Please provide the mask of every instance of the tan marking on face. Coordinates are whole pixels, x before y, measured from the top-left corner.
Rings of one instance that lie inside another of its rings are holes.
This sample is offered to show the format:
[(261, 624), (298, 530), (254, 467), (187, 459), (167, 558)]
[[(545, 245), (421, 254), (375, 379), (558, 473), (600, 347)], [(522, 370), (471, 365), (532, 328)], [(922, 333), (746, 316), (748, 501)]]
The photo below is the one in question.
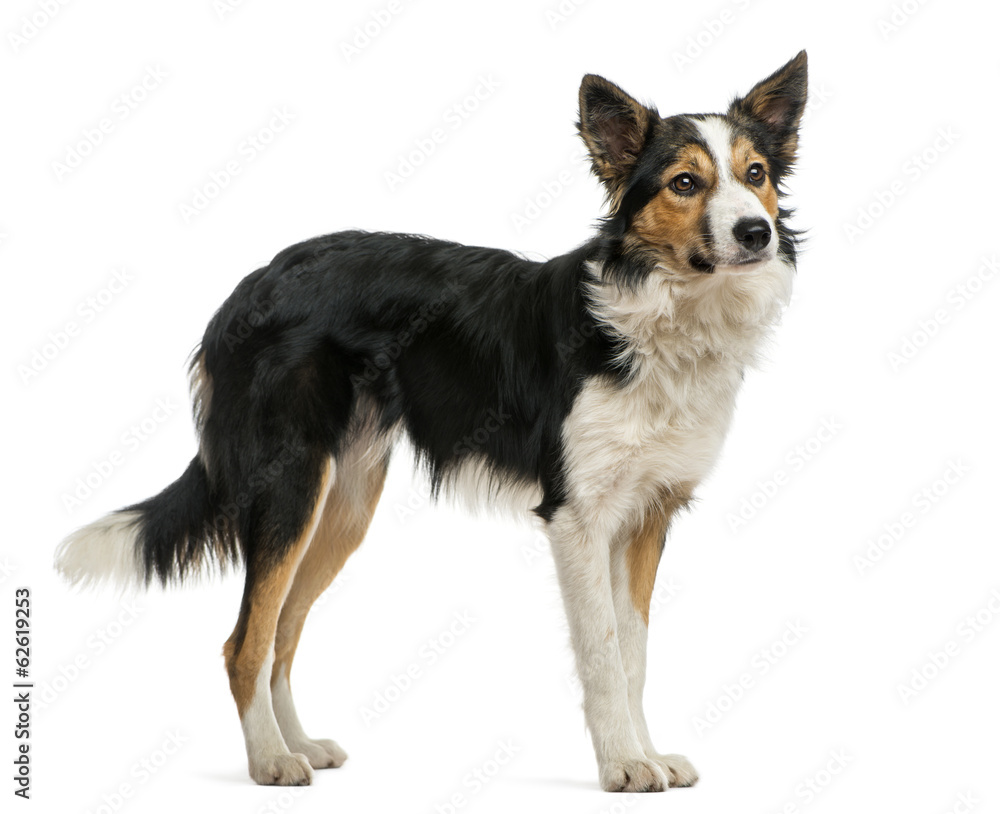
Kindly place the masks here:
[[(241, 718), (254, 700), (257, 677), (264, 663), (273, 651), (278, 618), (297, 569), (323, 515), (325, 502), (330, 489), (331, 467), (329, 461), (324, 466), (320, 487), (310, 516), (302, 531), (279, 562), (272, 565), (253, 584), (249, 597), (249, 606), (242, 609), (237, 625), (223, 649), (232, 692)], [(237, 642), (242, 628), (243, 636), (237, 650)]]
[[(641, 248), (652, 248), (670, 263), (686, 263), (691, 255), (704, 249), (707, 238), (703, 233), (707, 204), (719, 173), (710, 155), (701, 146), (689, 145), (682, 150), (677, 160), (664, 171), (661, 177), (662, 190), (634, 216), (631, 231), (632, 242), (640, 244)], [(699, 185), (698, 191), (688, 196), (678, 194), (669, 187), (671, 180), (686, 172), (691, 173)]]
[(633, 604), (647, 626), (649, 621), (649, 611), (656, 573), (660, 559), (669, 522), (674, 513), (687, 502), (687, 497), (678, 497), (674, 493), (664, 490), (647, 510), (642, 521), (631, 535), (626, 552), (626, 563), (629, 574), (629, 588)]
[[(767, 160), (754, 149), (751, 141), (744, 136), (738, 136), (732, 141), (731, 154), (731, 170), (733, 177), (749, 188), (758, 198), (772, 219), (776, 222), (778, 214), (778, 198), (777, 191), (772, 182), (770, 170)], [(760, 163), (764, 168), (766, 175), (764, 183), (759, 186), (752, 185), (747, 178), (747, 172), (752, 163)]]

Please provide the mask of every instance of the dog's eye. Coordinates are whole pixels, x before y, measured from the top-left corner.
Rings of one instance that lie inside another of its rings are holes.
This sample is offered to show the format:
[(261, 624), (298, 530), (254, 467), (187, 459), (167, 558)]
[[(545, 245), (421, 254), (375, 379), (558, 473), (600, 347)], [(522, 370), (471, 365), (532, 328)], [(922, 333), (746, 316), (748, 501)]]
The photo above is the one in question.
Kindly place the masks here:
[(672, 179), (669, 185), (672, 190), (677, 193), (683, 195), (690, 194), (696, 189), (696, 184), (693, 177), (689, 173), (684, 173)]
[(763, 166), (759, 163), (754, 163), (748, 168), (747, 177), (752, 184), (758, 185), (762, 183), (765, 177), (765, 172)]

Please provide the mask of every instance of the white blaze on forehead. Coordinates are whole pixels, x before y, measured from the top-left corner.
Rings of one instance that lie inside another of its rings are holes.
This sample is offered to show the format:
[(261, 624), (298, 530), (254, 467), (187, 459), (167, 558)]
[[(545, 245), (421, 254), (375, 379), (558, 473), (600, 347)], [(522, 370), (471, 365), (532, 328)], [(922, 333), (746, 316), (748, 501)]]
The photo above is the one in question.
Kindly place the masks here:
[[(773, 233), (775, 225), (757, 195), (745, 185), (734, 177), (732, 163), (732, 146), (735, 135), (729, 123), (721, 116), (709, 116), (704, 119), (694, 121), (717, 168), (718, 174), (718, 184), (707, 204), (707, 212), (714, 245), (720, 263), (725, 263), (727, 259), (734, 259), (740, 248), (733, 235), (733, 228), (738, 221), (745, 218), (764, 218), (770, 225)], [(769, 244), (769, 250), (773, 255), (775, 240)]]
[(728, 123), (722, 117), (710, 116), (700, 120), (695, 120), (696, 125), (718, 170), (720, 182), (732, 181), (731, 158), (731, 148), (733, 133)]

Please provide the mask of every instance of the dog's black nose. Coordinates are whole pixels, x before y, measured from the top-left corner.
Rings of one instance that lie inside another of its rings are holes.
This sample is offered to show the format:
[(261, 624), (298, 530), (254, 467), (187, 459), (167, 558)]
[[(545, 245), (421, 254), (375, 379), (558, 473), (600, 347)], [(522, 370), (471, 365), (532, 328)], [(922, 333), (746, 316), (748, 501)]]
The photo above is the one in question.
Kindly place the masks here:
[(769, 244), (771, 234), (771, 230), (767, 221), (761, 218), (745, 218), (738, 221), (733, 229), (734, 238), (746, 249), (757, 252)]

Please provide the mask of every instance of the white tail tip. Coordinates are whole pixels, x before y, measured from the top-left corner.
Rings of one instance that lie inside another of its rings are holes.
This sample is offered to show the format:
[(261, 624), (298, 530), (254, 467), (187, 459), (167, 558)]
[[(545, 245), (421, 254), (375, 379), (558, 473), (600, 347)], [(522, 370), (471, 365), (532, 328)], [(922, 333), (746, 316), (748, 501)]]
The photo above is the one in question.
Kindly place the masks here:
[(145, 586), (144, 568), (136, 545), (139, 527), (140, 512), (127, 512), (112, 513), (76, 531), (60, 543), (55, 554), (55, 567), (58, 573), (75, 586), (95, 587), (108, 582), (124, 589), (141, 588)]

